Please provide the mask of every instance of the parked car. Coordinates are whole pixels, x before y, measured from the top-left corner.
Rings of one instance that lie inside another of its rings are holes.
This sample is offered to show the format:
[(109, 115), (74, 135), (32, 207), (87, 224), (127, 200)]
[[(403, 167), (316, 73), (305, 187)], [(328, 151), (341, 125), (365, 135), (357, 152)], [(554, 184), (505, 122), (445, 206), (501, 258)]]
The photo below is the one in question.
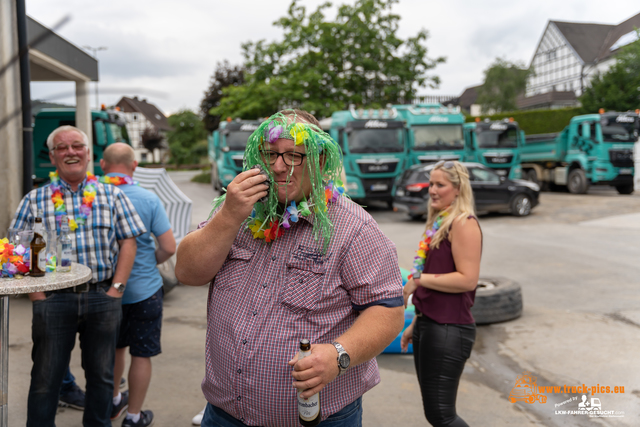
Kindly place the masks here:
[[(478, 163), (463, 163), (469, 171), (471, 185), (473, 190), (477, 213), (498, 212), (507, 212), (517, 216), (527, 216), (539, 202), (540, 186), (529, 181), (517, 179), (510, 180), (497, 174), (494, 170), (488, 168)], [(429, 179), (433, 164), (421, 164), (410, 167), (397, 179), (393, 190), (394, 198), (393, 205), (396, 210), (405, 212), (414, 219), (421, 219), (427, 212), (427, 205), (429, 198)]]

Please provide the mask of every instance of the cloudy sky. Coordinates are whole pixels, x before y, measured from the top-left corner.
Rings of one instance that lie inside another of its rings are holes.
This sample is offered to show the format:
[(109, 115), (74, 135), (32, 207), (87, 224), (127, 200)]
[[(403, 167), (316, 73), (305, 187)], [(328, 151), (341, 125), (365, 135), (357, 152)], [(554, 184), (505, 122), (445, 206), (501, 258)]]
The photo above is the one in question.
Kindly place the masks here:
[[(114, 104), (123, 96), (136, 96), (148, 99), (167, 114), (186, 108), (197, 110), (217, 63), (226, 59), (235, 64), (242, 63), (241, 42), (262, 40), (281, 40), (282, 32), (271, 24), (286, 13), (291, 0), (242, 0), (230, 1), (208, 0), (118, 0), (101, 2), (81, 0), (26, 0), (27, 14), (44, 25), (51, 27), (68, 15), (71, 19), (56, 32), (77, 46), (107, 47), (98, 53), (100, 78), (100, 103)], [(453, 1), (401, 0), (392, 10), (401, 16), (398, 36), (405, 38), (415, 35), (422, 27), (431, 33), (427, 45), (429, 57), (445, 56), (447, 61), (431, 71), (442, 79), (439, 89), (419, 89), (420, 94), (458, 95), (467, 87), (482, 83), (484, 70), (498, 57), (529, 63), (539, 40), (549, 20), (617, 24), (640, 12), (638, 0), (622, 0), (607, 2), (597, 0), (479, 1), (461, 0)], [(38, 82), (31, 85), (32, 98), (73, 104), (74, 84)], [(310, 12), (325, 0), (299, 0)], [(356, 0), (341, 0), (333, 4), (352, 3)], [(96, 103), (92, 95), (91, 106)]]

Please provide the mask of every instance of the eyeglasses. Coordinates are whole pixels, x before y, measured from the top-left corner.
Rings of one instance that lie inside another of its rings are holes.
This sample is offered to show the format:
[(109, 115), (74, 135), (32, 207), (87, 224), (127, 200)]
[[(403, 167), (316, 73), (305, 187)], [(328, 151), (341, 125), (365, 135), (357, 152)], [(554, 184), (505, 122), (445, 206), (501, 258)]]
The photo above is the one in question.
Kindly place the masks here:
[(273, 151), (262, 151), (262, 158), (264, 162), (270, 165), (274, 165), (277, 161), (277, 159), (281, 156), (286, 166), (297, 166), (301, 165), (306, 154), (295, 152), (288, 152), (280, 153)]
[(65, 153), (66, 152), (71, 148), (75, 151), (79, 151), (85, 148), (86, 144), (79, 143), (75, 143), (70, 146), (65, 144), (61, 144), (57, 146), (56, 146), (50, 151), (56, 151), (61, 153)]
[(452, 161), (447, 161), (441, 160), (434, 165), (434, 168), (437, 167), (443, 166), (444, 168), (449, 169), (454, 167), (454, 162)]

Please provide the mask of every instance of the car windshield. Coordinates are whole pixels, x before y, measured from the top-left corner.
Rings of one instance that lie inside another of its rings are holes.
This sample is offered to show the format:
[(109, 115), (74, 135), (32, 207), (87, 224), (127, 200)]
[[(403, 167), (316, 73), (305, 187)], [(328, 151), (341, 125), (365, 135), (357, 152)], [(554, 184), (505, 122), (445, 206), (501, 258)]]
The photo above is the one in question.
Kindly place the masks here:
[(347, 134), (348, 148), (351, 153), (380, 153), (403, 152), (404, 148), (401, 133), (402, 129), (356, 129)]
[(602, 128), (603, 140), (606, 142), (636, 142), (638, 139), (638, 118), (627, 116), (623, 116), (630, 121), (624, 122), (610, 120), (608, 125), (603, 125)]
[(473, 182), (483, 182), (500, 183), (500, 177), (494, 172), (490, 170), (481, 168), (469, 168), (470, 176), (470, 180)]
[(492, 125), (491, 127), (487, 129), (477, 128), (475, 132), (476, 138), (477, 138), (478, 148), (517, 148), (517, 139), (518, 131), (516, 127), (512, 125), (504, 125), (500, 127)]
[(244, 151), (246, 147), (248, 139), (253, 132), (241, 131), (231, 131), (226, 135), (225, 142), (227, 147), (232, 151)]
[(414, 137), (414, 150), (441, 150), (462, 149), (464, 145), (463, 138), (463, 130), (462, 125), (426, 125), (422, 126), (412, 126)]

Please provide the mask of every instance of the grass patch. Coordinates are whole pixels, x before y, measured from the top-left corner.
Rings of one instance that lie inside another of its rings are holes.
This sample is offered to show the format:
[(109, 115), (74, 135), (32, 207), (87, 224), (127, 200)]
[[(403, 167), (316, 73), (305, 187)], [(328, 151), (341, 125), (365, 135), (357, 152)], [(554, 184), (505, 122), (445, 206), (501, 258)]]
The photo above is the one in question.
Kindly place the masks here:
[(192, 177), (191, 182), (202, 183), (210, 184), (211, 182), (211, 171), (209, 170), (205, 170), (207, 171), (203, 171), (199, 174)]

